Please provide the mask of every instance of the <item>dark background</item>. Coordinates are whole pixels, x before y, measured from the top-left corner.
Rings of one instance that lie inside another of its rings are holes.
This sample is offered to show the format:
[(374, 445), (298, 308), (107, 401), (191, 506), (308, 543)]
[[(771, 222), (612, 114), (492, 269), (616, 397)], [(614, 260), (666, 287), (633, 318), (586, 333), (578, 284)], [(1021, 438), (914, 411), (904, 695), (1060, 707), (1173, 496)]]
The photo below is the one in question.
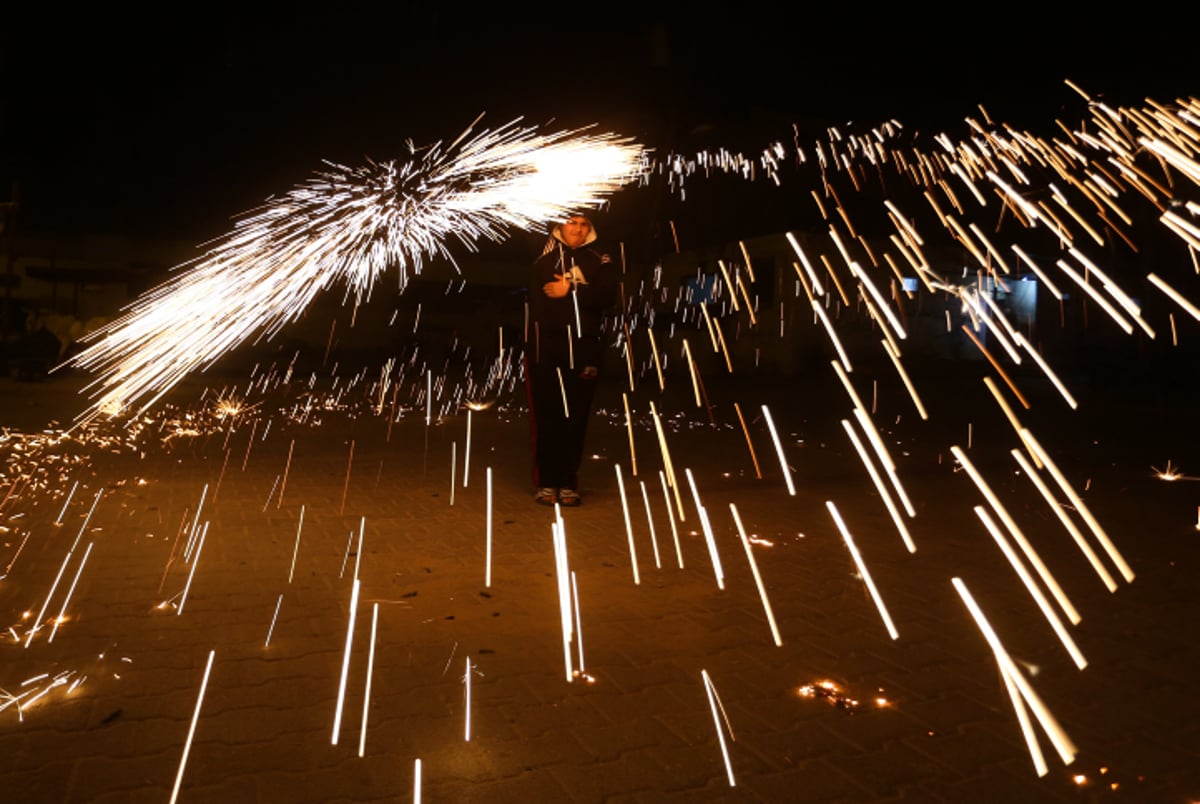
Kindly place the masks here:
[[(964, 134), (963, 117), (987, 114), (1019, 128), (1053, 136), (1056, 117), (1071, 125), (1087, 116), (1086, 105), (1064, 79), (1115, 105), (1172, 100), (1200, 88), (1200, 62), (1162, 17), (1141, 21), (1136, 10), (1085, 26), (1048, 8), (1019, 9), (1022, 17), (997, 17), (992, 7), (943, 14), (905, 9), (873, 15), (861, 6), (795, 7), (787, 14), (746, 5), (706, 16), (697, 10), (680, 17), (622, 13), (614, 6), (557, 6), (543, 15), (435, 4), (382, 11), (345, 3), (316, 10), (293, 7), (273, 12), (173, 6), (170, 20), (158, 12), (19, 12), (5, 25), (0, 103), (0, 202), (18, 188), (22, 232), (178, 238), (200, 242), (227, 232), (232, 217), (308, 178), (326, 160), (352, 165), (404, 156), (408, 140), (419, 146), (453, 138), (482, 113), (485, 128), (516, 120), (556, 129), (586, 125), (631, 136), (660, 153), (718, 147), (756, 151), (772, 140), (814, 142), (829, 125), (873, 125), (896, 118), (911, 132)], [(779, 201), (764, 187), (749, 203), (727, 204), (719, 217), (747, 237), (776, 223), (768, 220)], [(656, 227), (676, 202), (657, 199), (643, 207)]]

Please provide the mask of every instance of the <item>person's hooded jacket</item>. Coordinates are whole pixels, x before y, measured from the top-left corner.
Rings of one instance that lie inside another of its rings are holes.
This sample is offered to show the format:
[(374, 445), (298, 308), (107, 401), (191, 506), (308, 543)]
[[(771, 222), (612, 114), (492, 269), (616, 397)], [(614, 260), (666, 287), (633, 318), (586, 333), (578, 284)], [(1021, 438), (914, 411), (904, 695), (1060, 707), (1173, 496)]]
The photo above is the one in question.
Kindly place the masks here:
[[(604, 313), (615, 303), (619, 281), (618, 270), (609, 256), (592, 247), (597, 235), (594, 224), (584, 243), (577, 248), (568, 247), (561, 238), (561, 226), (553, 227), (544, 253), (534, 262), (529, 287), (528, 358), (536, 364), (578, 368), (601, 366)], [(544, 284), (557, 280), (564, 274), (571, 284), (571, 291), (562, 298), (548, 298), (543, 291)]]

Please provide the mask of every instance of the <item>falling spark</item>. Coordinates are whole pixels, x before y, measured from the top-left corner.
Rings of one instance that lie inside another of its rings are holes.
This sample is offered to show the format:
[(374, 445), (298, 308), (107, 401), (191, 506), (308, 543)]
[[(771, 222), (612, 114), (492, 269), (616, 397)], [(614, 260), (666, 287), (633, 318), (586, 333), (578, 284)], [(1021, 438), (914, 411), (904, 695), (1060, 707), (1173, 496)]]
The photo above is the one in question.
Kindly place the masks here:
[(898, 633), (892, 621), (885, 605), (861, 557), (849, 532), (833, 502), (826, 500), (826, 506), (832, 516), (863, 579), (892, 639), (898, 639)]
[(1033, 711), (1043, 729), (1050, 738), (1064, 764), (1070, 765), (1075, 759), (1077, 749), (1025, 678), (1006, 650), (961, 578), (954, 577), (951, 582), (974, 619), (978, 628), (991, 648), (1005, 676), (1016, 685), (1023, 699)]
[(339, 737), (351, 652), (352, 640), (360, 587), (360, 582), (356, 577), (353, 582), (342, 668), (331, 740), (331, 744), (337, 745)]
[(485, 573), (485, 587), (490, 588), (492, 575), (493, 529), (493, 515), (492, 510), (493, 504), (492, 469), (489, 465), (486, 471), (486, 550)]
[(467, 743), (471, 738), (471, 683), (472, 669), (470, 657), (466, 657), (466, 670), (464, 679), (465, 691), (465, 734), (464, 738)]
[(348, 460), (345, 481), (339, 514), (344, 514), (345, 504), (350, 480), (352, 463), (354, 454), (355, 442), (352, 438), (350, 443)]
[(304, 516), (305, 506), (302, 504), (301, 506), (294, 549), (293, 556), (289, 572), (289, 584), (292, 583), (297, 556)]
[(271, 639), (281, 605), (283, 595), (282, 593), (277, 597), (277, 602), (271, 622), (266, 639), (264, 644), (264, 648), (269, 647), (269, 643)]
[[(671, 526), (673, 540), (677, 557), (678, 569), (684, 569), (684, 563), (678, 531), (671, 504), (670, 495), (667, 485), (666, 477), (664, 472), (660, 469), (659, 476), (663, 493), (665, 506), (668, 519)], [(1200, 519), (1200, 513), (1197, 518)]]
[(724, 574), (714, 535), (705, 508), (702, 503), (690, 467), (685, 472), (701, 524), (718, 588), (724, 591)]
[(661, 569), (661, 560), (650, 503), (646, 486), (643, 480), (640, 483), (650, 534), (655, 561), (656, 568)]
[(377, 601), (373, 606), (372, 626), (364, 695), (363, 711), (358, 752), (359, 758), (364, 757), (371, 688), (373, 673), (379, 606)]
[(177, 616), (181, 616), (187, 597), (198, 563), (208, 529), (209, 523), (206, 521), (201, 533), (195, 557), (185, 585), (177, 612)]
[(1042, 593), (994, 522), (983, 507), (977, 505), (973, 509), (1005, 556), (1030, 594), (1078, 668), (1082, 670), (1087, 666), (1087, 662), (1057, 615), (1050, 606), (1049, 602)]
[(47, 643), (52, 642), (60, 624), (64, 619), (65, 612), (91, 551), (93, 543), (89, 542), (79, 565), (75, 576), (70, 586), (50, 635)]
[(795, 496), (796, 492), (789, 468), (785, 458), (782, 445), (768, 407), (764, 404), (762, 407), (766, 422), (776, 449), (780, 464), (790, 496)]
[(187, 736), (179, 767), (170, 799), (171, 804), (175, 804), (178, 797), (187, 760), (195, 732), (200, 712), (215, 654), (215, 650), (210, 650), (197, 701)]
[(1079, 613), (1033, 547), (1026, 538), (1012, 517), (974, 465), (959, 446), (953, 445), (951, 451), (996, 513), (1021, 548), (1027, 559), (1034, 567), (1042, 581), (1051, 592), (1061, 608), (1074, 625), (1082, 621)]
[(627, 533), (629, 550), (631, 558), (632, 572), (635, 585), (640, 585), (640, 578), (634, 538), (628, 504), (620, 464), (614, 464)]
[(735, 780), (718, 708), (719, 699), (716, 694), (715, 688), (706, 670), (702, 669), (702, 680), (705, 686), (706, 695), (713, 715), (714, 725), (718, 738), (727, 773), (728, 782), (730, 787), (736, 786)]
[(69, 493), (59, 514), (54, 523), (56, 525), (60, 525), (76, 489), (78, 485), (78, 481), (75, 481)]
[(730, 503), (730, 509), (743, 544), (746, 554), (770, 627), (776, 646), (782, 646), (782, 642), (771, 606), (756, 562), (753, 555), (752, 549), (735, 504)]
[(842, 419), (841, 423), (868, 472), (894, 523), (906, 547), (910, 553), (916, 553), (916, 546), (902, 518), (868, 454), (849, 420)]
[(586, 678), (583, 644), (582, 637), (580, 612), (577, 581), (575, 571), (570, 572), (571, 591), (574, 617), (574, 628), (573, 635), (576, 642), (578, 653), (578, 671), (579, 675)]

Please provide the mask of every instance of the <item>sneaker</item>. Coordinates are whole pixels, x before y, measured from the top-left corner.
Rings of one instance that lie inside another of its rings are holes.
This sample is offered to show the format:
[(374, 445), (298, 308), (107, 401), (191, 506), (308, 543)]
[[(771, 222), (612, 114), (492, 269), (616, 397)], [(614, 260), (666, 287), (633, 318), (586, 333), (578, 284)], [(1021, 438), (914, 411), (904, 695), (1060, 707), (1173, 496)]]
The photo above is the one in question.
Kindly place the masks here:
[(538, 490), (535, 494), (535, 502), (541, 505), (554, 506), (559, 500), (559, 494), (558, 489), (546, 487)]
[(569, 507), (575, 507), (581, 505), (582, 500), (581, 496), (576, 490), (564, 488), (559, 490), (559, 502), (562, 506)]

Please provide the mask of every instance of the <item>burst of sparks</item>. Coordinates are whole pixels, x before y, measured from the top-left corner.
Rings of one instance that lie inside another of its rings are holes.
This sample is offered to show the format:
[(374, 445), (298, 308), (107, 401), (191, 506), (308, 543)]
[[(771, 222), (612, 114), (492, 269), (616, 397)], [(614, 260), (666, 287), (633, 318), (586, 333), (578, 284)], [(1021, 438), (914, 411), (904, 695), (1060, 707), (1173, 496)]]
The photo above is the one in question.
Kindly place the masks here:
[(375, 282), (392, 266), (399, 267), (401, 287), (433, 256), (455, 261), (448, 242), (456, 242), (471, 251), (483, 240), (501, 241), (514, 228), (539, 228), (575, 208), (594, 206), (641, 174), (646, 151), (626, 137), (578, 130), (546, 134), (515, 121), (493, 130), (466, 131), (448, 146), (438, 143), (421, 151), (412, 147), (408, 161), (372, 162), (356, 168), (328, 163), (328, 169), (241, 217), (233, 229), (201, 257), (180, 267), (186, 270), (135, 300), (125, 314), (88, 336), (90, 344), (67, 362), (98, 375), (86, 389), (94, 401), (78, 418), (82, 421), (134, 411), (144, 412), (188, 374), (206, 368), (245, 340), (268, 338), (299, 317), (318, 294), (340, 283), (357, 304), (368, 300)]

